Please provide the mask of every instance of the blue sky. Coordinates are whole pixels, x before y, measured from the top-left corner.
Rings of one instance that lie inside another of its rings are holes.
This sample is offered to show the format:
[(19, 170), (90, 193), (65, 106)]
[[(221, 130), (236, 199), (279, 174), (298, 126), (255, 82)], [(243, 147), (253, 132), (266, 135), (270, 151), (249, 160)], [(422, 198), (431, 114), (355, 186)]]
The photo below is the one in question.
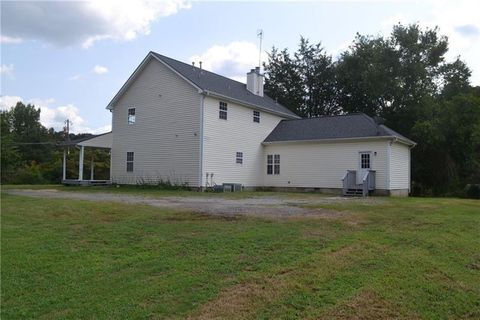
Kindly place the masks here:
[(477, 15), (480, 9), (477, 1), (363, 1), (299, 2), (190, 2), (175, 0), (157, 2), (134, 1), (59, 2), (2, 2), (1, 23), (1, 108), (8, 108), (17, 100), (33, 103), (42, 108), (42, 124), (60, 129), (64, 120), (68, 117), (73, 123), (73, 132), (105, 132), (110, 128), (110, 113), (104, 108), (147, 53), (152, 50), (188, 63), (201, 60), (206, 69), (243, 81), (245, 73), (258, 63), (258, 40), (256, 33), (259, 28), (264, 30), (263, 50), (268, 50), (273, 46), (295, 50), (301, 35), (315, 42), (321, 42), (327, 51), (335, 56), (348, 47), (357, 32), (364, 34), (388, 34), (393, 24), (417, 22), (426, 27), (440, 26), (440, 33), (447, 35), (450, 41), (448, 60), (460, 55), (473, 70), (472, 83), (480, 86), (480, 20)]

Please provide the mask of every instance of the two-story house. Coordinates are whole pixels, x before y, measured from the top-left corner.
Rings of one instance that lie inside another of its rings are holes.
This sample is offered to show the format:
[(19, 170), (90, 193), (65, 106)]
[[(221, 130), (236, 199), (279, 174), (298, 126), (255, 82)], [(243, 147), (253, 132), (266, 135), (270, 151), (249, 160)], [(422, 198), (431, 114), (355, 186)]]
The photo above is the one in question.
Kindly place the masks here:
[(150, 51), (107, 107), (112, 113), (111, 176), (112, 183), (132, 184), (164, 180), (201, 188), (212, 184), (235, 183), (254, 188), (297, 188), (334, 191), (342, 191), (346, 194), (374, 191), (378, 193), (404, 195), (408, 194), (410, 187), (410, 149), (416, 144), (364, 114), (346, 115), (308, 119), (302, 119), (264, 93), (263, 88), (264, 79), (258, 68), (249, 71), (245, 84)]

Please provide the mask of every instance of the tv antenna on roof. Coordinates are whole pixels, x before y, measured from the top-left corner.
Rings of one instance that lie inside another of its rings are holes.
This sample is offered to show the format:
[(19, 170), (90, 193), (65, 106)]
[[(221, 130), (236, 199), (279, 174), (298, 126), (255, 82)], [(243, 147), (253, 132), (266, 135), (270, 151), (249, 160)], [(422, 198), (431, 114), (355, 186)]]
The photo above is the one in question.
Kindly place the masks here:
[(258, 65), (260, 69), (261, 67), (261, 59), (262, 45), (263, 35), (263, 31), (262, 29), (258, 29), (257, 32), (257, 37), (259, 37), (259, 63)]

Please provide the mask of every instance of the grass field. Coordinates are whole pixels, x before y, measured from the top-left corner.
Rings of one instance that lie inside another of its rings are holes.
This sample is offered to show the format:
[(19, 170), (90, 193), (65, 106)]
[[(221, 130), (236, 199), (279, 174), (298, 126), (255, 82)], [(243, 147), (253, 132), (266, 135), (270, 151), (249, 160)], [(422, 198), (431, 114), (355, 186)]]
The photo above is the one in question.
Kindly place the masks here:
[(416, 319), (480, 319), (480, 202), (476, 200), (411, 198), (403, 199), (385, 198), (381, 201), (369, 203), (351, 202), (321, 205), (321, 209), (341, 212), (337, 218), (296, 218), (274, 219), (210, 216), (144, 206), (133, 206), (124, 204), (30, 198), (2, 194), (1, 247), (1, 312), (2, 319), (149, 318), (304, 319), (388, 319), (393, 318)]

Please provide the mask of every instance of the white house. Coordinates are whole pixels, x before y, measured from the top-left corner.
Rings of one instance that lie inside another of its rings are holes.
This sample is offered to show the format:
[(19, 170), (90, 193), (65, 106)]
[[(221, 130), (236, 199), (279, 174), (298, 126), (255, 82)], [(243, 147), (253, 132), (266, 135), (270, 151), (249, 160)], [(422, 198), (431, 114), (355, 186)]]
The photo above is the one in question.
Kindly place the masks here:
[(381, 194), (408, 195), (410, 188), (410, 149), (416, 144), (364, 114), (346, 115), (308, 119), (302, 119), (263, 93), (263, 76), (257, 67), (248, 73), (246, 85), (192, 65), (183, 63), (156, 53), (150, 52), (107, 106), (112, 113), (111, 176), (112, 183), (127, 184), (165, 180), (201, 188), (213, 184), (236, 183), (248, 188), (292, 188), (362, 194), (369, 191)]

